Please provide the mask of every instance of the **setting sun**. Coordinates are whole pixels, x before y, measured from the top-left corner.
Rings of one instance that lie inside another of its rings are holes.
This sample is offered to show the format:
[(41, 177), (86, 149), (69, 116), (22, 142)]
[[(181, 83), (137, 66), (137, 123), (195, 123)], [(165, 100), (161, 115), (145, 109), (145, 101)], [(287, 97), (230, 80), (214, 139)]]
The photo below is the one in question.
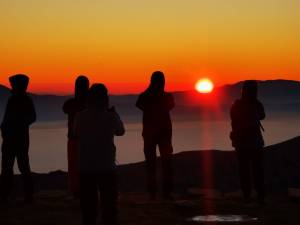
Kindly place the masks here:
[(201, 79), (196, 82), (195, 87), (196, 90), (201, 93), (208, 93), (212, 92), (212, 91), (214, 87), (214, 86), (211, 80), (206, 78), (202, 79)]

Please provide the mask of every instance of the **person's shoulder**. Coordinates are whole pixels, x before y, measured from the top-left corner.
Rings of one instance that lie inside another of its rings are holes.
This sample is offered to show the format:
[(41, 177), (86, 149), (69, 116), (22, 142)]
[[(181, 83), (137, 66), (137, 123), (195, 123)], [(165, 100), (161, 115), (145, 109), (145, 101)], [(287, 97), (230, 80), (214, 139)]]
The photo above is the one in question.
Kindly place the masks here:
[(173, 98), (173, 94), (170, 92), (166, 92), (164, 93), (165, 97), (169, 98)]
[(256, 103), (257, 107), (261, 108), (265, 108), (264, 107), (263, 103), (259, 100), (257, 100)]
[(31, 95), (26, 93), (24, 96), (25, 99), (30, 102), (33, 102), (33, 99)]
[(63, 105), (63, 111), (68, 114), (70, 113), (74, 113), (75, 112), (76, 104), (75, 98), (70, 98), (66, 100)]
[(8, 100), (9, 101), (15, 102), (17, 103), (21, 102), (26, 103), (32, 103), (33, 101), (30, 95), (26, 93), (25, 94), (19, 95), (11, 95)]
[(142, 92), (138, 95), (139, 98), (143, 98), (147, 96), (148, 96), (148, 92), (144, 91)]
[(232, 104), (232, 107), (238, 107), (242, 105), (242, 99), (235, 99)]
[(260, 100), (256, 99), (258, 100), (256, 101), (258, 105), (263, 105), (263, 104)]
[(68, 98), (64, 103), (64, 105), (71, 105), (75, 104), (76, 100), (75, 102), (75, 98)]
[(107, 118), (112, 120), (116, 118), (116, 113), (112, 111), (107, 110), (103, 112), (103, 115)]

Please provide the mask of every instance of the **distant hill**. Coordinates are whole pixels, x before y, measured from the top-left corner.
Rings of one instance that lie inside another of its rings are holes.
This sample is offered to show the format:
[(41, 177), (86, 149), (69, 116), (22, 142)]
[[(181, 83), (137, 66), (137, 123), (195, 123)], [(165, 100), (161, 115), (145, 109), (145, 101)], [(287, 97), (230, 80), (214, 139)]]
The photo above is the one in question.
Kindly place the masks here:
[[(199, 119), (200, 116), (207, 117), (206, 119), (215, 119), (227, 117), (230, 106), (235, 99), (240, 97), (242, 82), (237, 82), (239, 83), (217, 87), (210, 95), (200, 94), (195, 91), (174, 92), (176, 107), (172, 113), (174, 118), (178, 120), (195, 119)], [(269, 80), (265, 81), (260, 81), (259, 94), (260, 98), (265, 105), (268, 115), (287, 114), (291, 116), (297, 116), (300, 111), (300, 82), (287, 80)], [(31, 94), (36, 105), (39, 121), (62, 120), (66, 118), (61, 109), (64, 101), (70, 96), (41, 95)], [(115, 105), (125, 121), (135, 121), (140, 120), (141, 113), (135, 106), (137, 95), (114, 95), (110, 97), (111, 105)], [(6, 100), (9, 95), (9, 89), (8, 89), (0, 84), (0, 120), (4, 109)]]
[[(210, 188), (217, 189), (223, 192), (229, 192), (239, 189), (238, 169), (235, 152), (231, 151), (226, 151), (210, 150), (202, 151), (196, 151), (182, 152), (174, 155), (174, 159), (173, 163), (175, 171), (174, 175), (175, 190), (179, 192), (184, 192), (188, 189), (193, 187)], [(293, 187), (300, 188), (300, 136), (292, 139), (275, 145), (269, 146), (264, 149), (265, 153), (265, 163), (266, 185), (269, 192), (286, 192), (288, 187)], [(144, 161), (137, 163), (129, 164), (119, 166), (118, 171), (121, 192), (137, 192), (145, 190), (145, 180)], [(35, 174), (35, 181), (37, 190), (55, 190), (67, 188), (67, 174), (61, 171), (58, 171), (47, 174)], [(17, 176), (18, 188), (22, 187), (20, 176)], [(160, 165), (160, 158), (157, 163)]]

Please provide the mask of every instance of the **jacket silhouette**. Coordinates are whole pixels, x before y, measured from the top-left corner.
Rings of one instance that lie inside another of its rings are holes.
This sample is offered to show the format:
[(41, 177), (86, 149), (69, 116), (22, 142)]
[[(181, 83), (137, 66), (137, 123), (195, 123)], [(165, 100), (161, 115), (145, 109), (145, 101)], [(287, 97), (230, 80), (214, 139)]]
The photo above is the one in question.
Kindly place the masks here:
[(264, 142), (261, 130), (263, 129), (260, 121), (265, 118), (265, 113), (263, 105), (257, 98), (257, 82), (252, 80), (243, 82), (242, 95), (241, 99), (236, 100), (232, 106), (230, 111), (232, 130), (230, 137), (231, 138), (233, 147), (235, 147), (238, 159), (239, 165), (240, 182), (244, 197), (247, 202), (250, 199), (252, 186), (252, 179), (258, 195), (258, 201), (263, 202), (265, 196), (264, 183), (263, 156), (263, 150)]
[(3, 141), (2, 146), (2, 160), (1, 183), (0, 193), (2, 200), (7, 200), (13, 185), (13, 167), (15, 159), (17, 159), (18, 167), (23, 177), (24, 185), (25, 201), (32, 201), (33, 193), (33, 184), (29, 162), (28, 152), (29, 148), (29, 126), (36, 121), (36, 112), (31, 98), (27, 95), (26, 90), (30, 79), (25, 75), (21, 74), (17, 74), (9, 78), (12, 89), (11, 90), (11, 95), (8, 100), (3, 120), (1, 125), (1, 129)]
[(119, 116), (114, 108), (108, 108), (109, 103), (107, 91), (106, 87), (102, 84), (93, 84), (89, 91), (88, 100), (88, 105), (86, 110), (80, 112), (75, 116), (74, 134), (78, 141), (79, 151), (79, 162), (81, 194), (80, 195), (82, 215), (82, 225), (89, 225), (96, 224), (97, 217), (98, 197), (98, 191), (100, 191), (102, 218), (104, 225), (118, 225), (117, 214), (117, 203), (118, 195), (116, 171), (116, 148), (114, 144), (114, 136), (122, 136), (125, 132), (124, 126)]
[(164, 74), (158, 70), (152, 74), (150, 85), (144, 92), (140, 94), (136, 103), (136, 106), (143, 111), (143, 130), (142, 134), (144, 141), (144, 151), (146, 162), (147, 185), (150, 198), (155, 198), (157, 191), (156, 164), (156, 146), (158, 145), (162, 161), (163, 197), (166, 198), (170, 198), (173, 186), (173, 178), (172, 157), (173, 149), (171, 140), (172, 138), (172, 124), (170, 116), (170, 112), (175, 106), (173, 95), (164, 91), (165, 81)]
[(89, 86), (89, 81), (87, 77), (83, 76), (78, 76), (75, 83), (75, 96), (69, 99), (64, 103), (63, 108), (63, 112), (68, 115), (68, 142), (67, 147), (68, 169), (68, 178), (69, 190), (75, 198), (79, 197), (80, 187), (79, 176), (79, 172), (77, 164), (78, 162), (78, 145), (76, 140), (74, 136), (73, 137), (74, 123), (75, 115), (82, 110), (86, 109), (87, 102), (87, 98)]

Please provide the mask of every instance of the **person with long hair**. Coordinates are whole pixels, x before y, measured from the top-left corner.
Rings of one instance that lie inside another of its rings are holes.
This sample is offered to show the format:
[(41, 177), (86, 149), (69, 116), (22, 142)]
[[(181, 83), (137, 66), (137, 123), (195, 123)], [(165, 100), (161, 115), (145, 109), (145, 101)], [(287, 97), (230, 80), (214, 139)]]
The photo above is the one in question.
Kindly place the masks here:
[(258, 100), (257, 93), (258, 86), (256, 81), (252, 80), (248, 80), (243, 83), (241, 98), (236, 100), (233, 104), (230, 111), (232, 130), (230, 137), (232, 141), (232, 144), (236, 151), (238, 160), (240, 181), (241, 187), (245, 202), (249, 202), (251, 199), (251, 194), (252, 184), (253, 182), (257, 193), (257, 199), (259, 203), (264, 203), (265, 194), (264, 181), (263, 156), (263, 150), (264, 142), (262, 132), (263, 128), (260, 121), (265, 118), (265, 111), (262, 103)]
[(139, 95), (136, 105), (139, 109), (143, 111), (143, 129), (142, 134), (144, 141), (144, 152), (146, 163), (147, 186), (150, 199), (154, 200), (157, 194), (157, 190), (156, 163), (157, 160), (156, 149), (158, 145), (161, 158), (162, 166), (162, 197), (165, 199), (172, 199), (173, 179), (172, 154), (173, 154), (172, 139), (172, 124), (170, 115), (170, 111), (174, 108), (175, 104), (172, 94), (165, 92), (165, 79), (164, 75), (161, 71), (157, 71), (152, 74), (150, 85), (144, 92)]
[(68, 139), (67, 148), (68, 170), (68, 182), (69, 190), (75, 198), (79, 197), (80, 188), (79, 181), (79, 172), (77, 166), (78, 155), (77, 150), (77, 142), (73, 135), (73, 132), (72, 132), (74, 124), (74, 120), (76, 113), (80, 112), (86, 108), (88, 90), (89, 88), (89, 81), (86, 76), (80, 75), (82, 76), (78, 76), (75, 82), (75, 95), (71, 98), (66, 101), (63, 106), (63, 112), (68, 115)]

